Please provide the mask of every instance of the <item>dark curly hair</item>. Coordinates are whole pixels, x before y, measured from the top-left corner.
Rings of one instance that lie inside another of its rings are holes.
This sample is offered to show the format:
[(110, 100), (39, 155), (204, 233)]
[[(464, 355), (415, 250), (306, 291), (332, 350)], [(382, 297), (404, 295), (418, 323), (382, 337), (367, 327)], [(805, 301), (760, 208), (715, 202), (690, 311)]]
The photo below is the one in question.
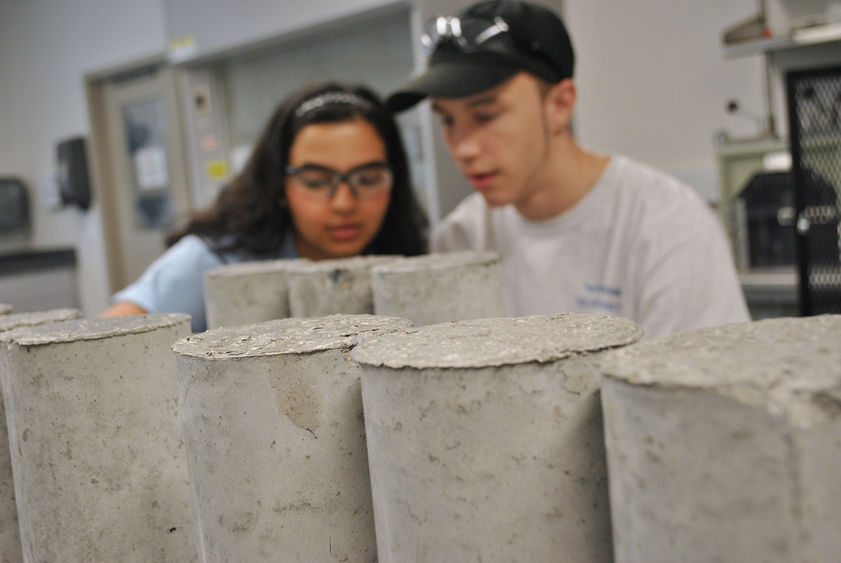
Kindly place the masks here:
[[(330, 81), (306, 86), (287, 97), (277, 108), (269, 120), (242, 171), (220, 191), (214, 203), (208, 208), (193, 214), (185, 227), (169, 236), (167, 241), (170, 245), (189, 233), (201, 236), (217, 251), (246, 251), (257, 257), (271, 256), (294, 229), (289, 209), (280, 203), (285, 200), (285, 173), (291, 148), (298, 132), (310, 124), (343, 122), (359, 117), (372, 124), (384, 142), (388, 161), (394, 179), (389, 205), (379, 232), (364, 250), (362, 254), (399, 254), (410, 256), (427, 252), (427, 218), (411, 187), (407, 158), (398, 127), (392, 115), (378, 96), (366, 87)], [(319, 97), (327, 103), (310, 103), (305, 112), (299, 111), (302, 105)], [(350, 103), (344, 100), (354, 98), (364, 103)]]

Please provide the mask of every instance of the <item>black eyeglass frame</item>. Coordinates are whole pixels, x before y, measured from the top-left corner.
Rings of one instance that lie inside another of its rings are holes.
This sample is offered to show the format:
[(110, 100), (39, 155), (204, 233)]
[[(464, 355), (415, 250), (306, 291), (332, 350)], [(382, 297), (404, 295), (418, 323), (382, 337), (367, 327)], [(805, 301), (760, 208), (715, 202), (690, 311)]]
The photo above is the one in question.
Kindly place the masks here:
[[(355, 197), (359, 197), (361, 191), (368, 191), (364, 188), (360, 188), (358, 184), (359, 174), (372, 169), (380, 170), (386, 173), (388, 187), (382, 191), (390, 190), (393, 186), (393, 173), (387, 162), (369, 162), (358, 166), (346, 172), (341, 172), (330, 167), (314, 164), (306, 164), (299, 166), (294, 166), (290, 165), (286, 167), (285, 172), (286, 177), (295, 180), (300, 173), (310, 171), (327, 173), (331, 175), (329, 186), (328, 197), (332, 199), (342, 182), (346, 183), (351, 190)], [(316, 191), (316, 189), (309, 186), (302, 182), (302, 184), (307, 190)]]

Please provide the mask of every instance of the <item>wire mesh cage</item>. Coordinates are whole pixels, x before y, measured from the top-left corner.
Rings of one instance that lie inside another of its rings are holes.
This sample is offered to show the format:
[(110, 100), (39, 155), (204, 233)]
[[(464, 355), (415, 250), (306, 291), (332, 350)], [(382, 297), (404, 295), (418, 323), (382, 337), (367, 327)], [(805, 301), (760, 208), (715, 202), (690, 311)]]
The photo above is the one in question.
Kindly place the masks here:
[(841, 66), (791, 72), (786, 77), (789, 125), (792, 162), (791, 170), (796, 214), (797, 260), (799, 272), (800, 310), (802, 315), (829, 313), (841, 313), (841, 251), (839, 229), (841, 190)]

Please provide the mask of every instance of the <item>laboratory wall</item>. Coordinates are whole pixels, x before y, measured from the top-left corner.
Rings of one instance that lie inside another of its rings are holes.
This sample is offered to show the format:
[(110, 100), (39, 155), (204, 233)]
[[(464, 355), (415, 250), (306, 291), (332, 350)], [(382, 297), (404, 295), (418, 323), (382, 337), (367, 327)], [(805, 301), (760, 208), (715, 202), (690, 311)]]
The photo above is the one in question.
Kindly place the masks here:
[(163, 12), (160, 1), (104, 0), (0, 0), (0, 174), (21, 177), (30, 188), (32, 230), (26, 249), (68, 247), (76, 248), (79, 301), (86, 314), (95, 315), (108, 304), (109, 294), (99, 202), (95, 194), (91, 208), (85, 212), (76, 207), (54, 208), (53, 178), (56, 172), (55, 147), (57, 141), (79, 135), (88, 136), (90, 131), (84, 86), (84, 74), (148, 55), (164, 48)]
[[(567, 21), (578, 53), (577, 78), (579, 101), (574, 130), (581, 141), (593, 149), (626, 153), (689, 180), (707, 199), (715, 200), (717, 192), (713, 134), (723, 128), (733, 137), (754, 135), (757, 127), (752, 120), (726, 114), (724, 107), (729, 98), (739, 98), (742, 106), (759, 115), (763, 112), (762, 58), (758, 55), (726, 61), (720, 39), (723, 28), (755, 14), (756, 0), (682, 0), (666, 3), (654, 0), (564, 0)], [(89, 135), (90, 126), (84, 91), (84, 75), (166, 51), (165, 11), (163, 1), (97, 0), (0, 0), (0, 174), (23, 177), (33, 191), (33, 232), (28, 245), (32, 248), (70, 246), (77, 250), (81, 306), (86, 314), (94, 315), (107, 305), (109, 297), (100, 210), (96, 194), (92, 208), (85, 212), (75, 208), (55, 209), (41, 193), (55, 170), (55, 142), (69, 136)], [(292, 11), (302, 6), (287, 0)]]
[(591, 148), (628, 154), (684, 179), (710, 200), (716, 200), (718, 189), (713, 137), (718, 130), (726, 131), (730, 137), (755, 137), (758, 132), (756, 121), (747, 115), (728, 114), (724, 107), (729, 99), (738, 99), (746, 114), (764, 115), (763, 61), (760, 54), (726, 61), (721, 40), (723, 30), (756, 14), (758, 3), (754, 0), (663, 1), (653, 0), (566, 0), (566, 11), (578, 55), (577, 78), (579, 98), (576, 123), (579, 140)]

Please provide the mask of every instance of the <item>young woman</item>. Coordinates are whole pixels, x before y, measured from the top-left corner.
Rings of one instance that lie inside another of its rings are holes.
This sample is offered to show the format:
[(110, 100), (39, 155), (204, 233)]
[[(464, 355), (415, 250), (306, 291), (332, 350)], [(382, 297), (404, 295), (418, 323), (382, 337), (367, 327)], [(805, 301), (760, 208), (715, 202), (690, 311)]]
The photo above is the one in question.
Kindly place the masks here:
[(183, 312), (192, 315), (192, 331), (202, 331), (206, 327), (203, 291), (203, 273), (222, 264), (252, 260), (302, 257), (316, 260), (366, 254), (400, 254), (410, 256), (426, 252), (426, 218), (410, 186), (408, 163), (396, 123), (380, 99), (367, 88), (330, 82), (301, 89), (281, 103), (267, 124), (244, 169), (222, 190), (211, 208), (195, 214), (184, 229), (168, 239), (171, 246), (136, 282), (116, 294), (104, 317), (153, 312)]

